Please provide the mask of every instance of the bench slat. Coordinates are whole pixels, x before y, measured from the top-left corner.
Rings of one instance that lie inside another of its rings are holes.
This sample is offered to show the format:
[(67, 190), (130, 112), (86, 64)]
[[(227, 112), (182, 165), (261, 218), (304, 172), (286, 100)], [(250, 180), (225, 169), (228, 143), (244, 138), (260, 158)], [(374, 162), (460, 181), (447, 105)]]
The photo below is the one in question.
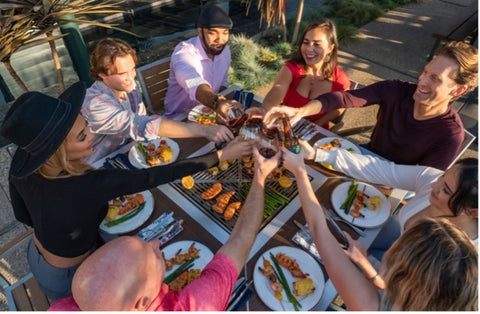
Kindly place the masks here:
[(24, 284), (20, 284), (12, 290), (12, 294), (17, 310), (28, 311), (33, 311), (34, 309), (30, 301), (25, 287)]
[(48, 309), (50, 305), (48, 299), (39, 286), (37, 281), (36, 281), (34, 277), (28, 279), (25, 284), (28, 288), (30, 292), (31, 296), (31, 301), (36, 311), (44, 311)]

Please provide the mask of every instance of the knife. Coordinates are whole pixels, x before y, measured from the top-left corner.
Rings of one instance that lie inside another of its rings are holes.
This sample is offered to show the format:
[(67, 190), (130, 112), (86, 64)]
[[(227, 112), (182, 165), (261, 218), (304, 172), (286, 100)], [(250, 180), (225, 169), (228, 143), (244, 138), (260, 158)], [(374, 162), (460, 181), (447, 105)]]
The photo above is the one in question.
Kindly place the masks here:
[(328, 228), (337, 241), (344, 250), (348, 249), (349, 245), (348, 241), (343, 232), (333, 219), (328, 216), (325, 216)]

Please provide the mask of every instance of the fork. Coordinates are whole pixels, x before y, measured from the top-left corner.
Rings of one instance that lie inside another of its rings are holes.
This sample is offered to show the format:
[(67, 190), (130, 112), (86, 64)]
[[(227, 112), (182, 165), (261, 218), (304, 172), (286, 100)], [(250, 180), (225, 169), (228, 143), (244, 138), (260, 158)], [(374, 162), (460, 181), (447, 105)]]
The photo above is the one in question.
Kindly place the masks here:
[(349, 222), (336, 215), (331, 209), (325, 209), (324, 212), (331, 218), (336, 221), (338, 221), (344, 223), (361, 236), (364, 237), (366, 236), (366, 233), (362, 230), (355, 226)]

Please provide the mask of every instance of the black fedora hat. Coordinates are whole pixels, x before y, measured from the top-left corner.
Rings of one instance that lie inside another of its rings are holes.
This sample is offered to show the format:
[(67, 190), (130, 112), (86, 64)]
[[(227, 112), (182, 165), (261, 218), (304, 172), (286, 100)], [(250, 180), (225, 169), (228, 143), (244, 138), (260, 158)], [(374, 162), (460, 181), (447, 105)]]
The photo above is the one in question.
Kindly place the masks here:
[(203, 7), (203, 9), (201, 10), (199, 18), (197, 22), (197, 27), (202, 28), (225, 28), (230, 29), (233, 27), (233, 23), (229, 16), (220, 8), (214, 4), (210, 4)]
[(12, 160), (10, 170), (10, 174), (17, 177), (24, 177), (32, 173), (40, 167), (58, 148), (66, 137), (73, 125), (80, 111), (85, 96), (86, 88), (84, 82), (77, 82), (71, 86), (60, 95), (58, 99), (39, 92), (27, 92), (20, 96), (12, 105), (6, 115), (0, 131), (0, 135), (11, 141), (18, 146), (17, 150)]

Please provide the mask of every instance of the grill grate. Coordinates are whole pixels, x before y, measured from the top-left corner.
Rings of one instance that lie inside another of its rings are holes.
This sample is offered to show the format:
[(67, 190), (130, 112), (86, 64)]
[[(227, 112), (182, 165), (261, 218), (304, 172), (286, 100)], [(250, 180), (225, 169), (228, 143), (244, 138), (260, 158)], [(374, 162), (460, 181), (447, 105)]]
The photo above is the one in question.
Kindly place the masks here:
[[(243, 189), (247, 189), (253, 178), (253, 174), (248, 173), (242, 163), (237, 160), (225, 171), (221, 171), (213, 177), (207, 170), (192, 175), (195, 181), (194, 187), (190, 190), (186, 190), (181, 184), (180, 179), (168, 184), (176, 190), (226, 231), (230, 233), (234, 226), (238, 217), (238, 211), (231, 220), (227, 221), (223, 220), (223, 215), (217, 213), (212, 210), (211, 206), (216, 203), (216, 198), (209, 200), (204, 200), (199, 196), (216, 182), (221, 182), (223, 187), (220, 194), (230, 191), (236, 191), (229, 202), (241, 201), (243, 205), (245, 199), (238, 193)], [(283, 174), (293, 179), (293, 184), (288, 188), (281, 187), (276, 180), (267, 179), (266, 185), (266, 189), (269, 188), (286, 197), (290, 201), (298, 195), (296, 183), (293, 174), (286, 169)], [(261, 230), (266, 225), (284, 208), (289, 204), (282, 205), (278, 205), (273, 213), (264, 219), (261, 226)], [(308, 180), (312, 181), (313, 179), (310, 175)]]

